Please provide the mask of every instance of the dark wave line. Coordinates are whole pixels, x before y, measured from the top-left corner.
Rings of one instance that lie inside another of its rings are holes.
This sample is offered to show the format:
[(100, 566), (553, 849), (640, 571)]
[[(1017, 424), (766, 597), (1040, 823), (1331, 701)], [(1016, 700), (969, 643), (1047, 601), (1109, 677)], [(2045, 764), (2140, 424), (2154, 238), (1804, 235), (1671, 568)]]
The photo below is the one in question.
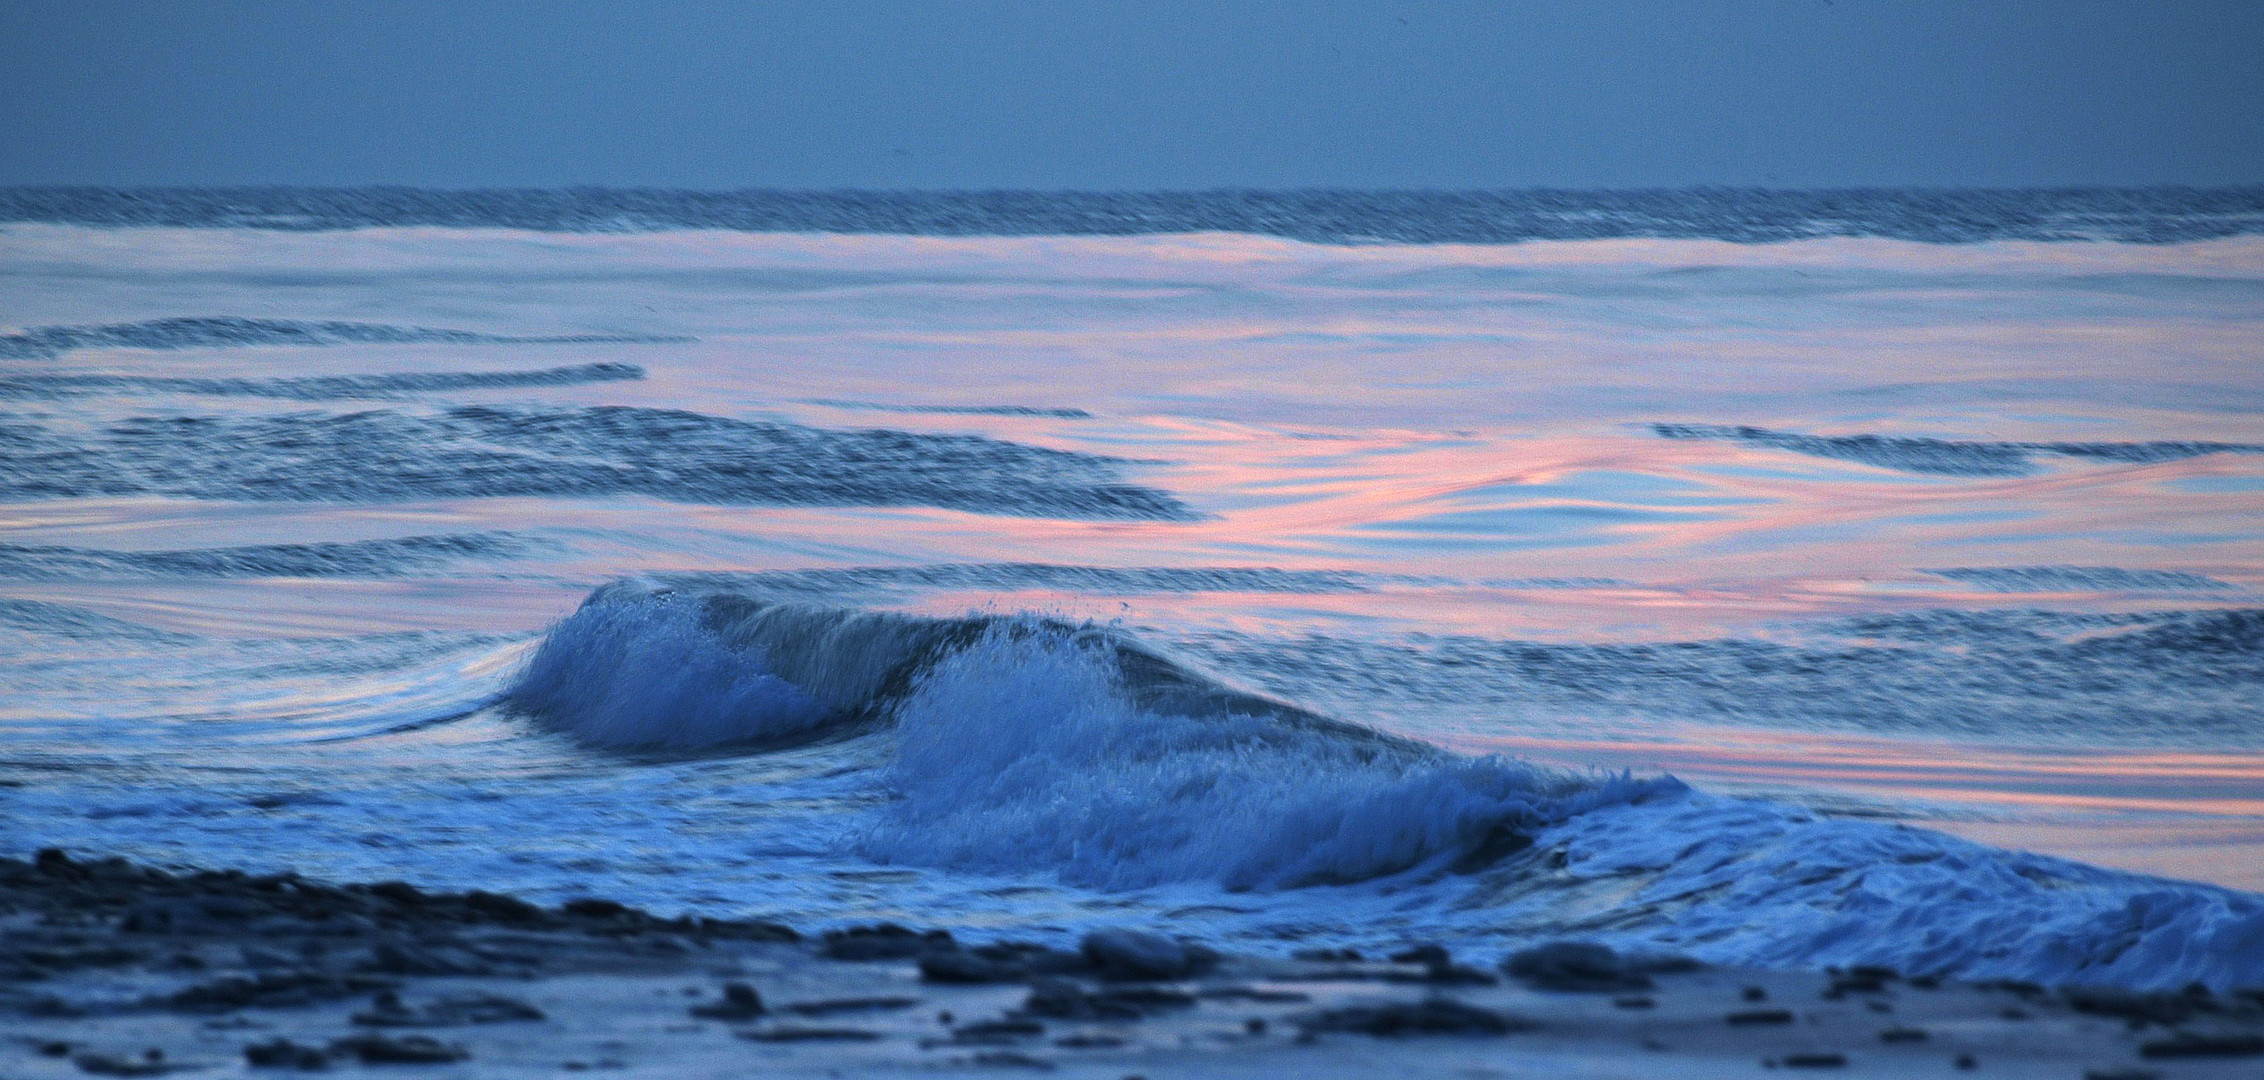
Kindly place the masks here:
[(2147, 590), (2233, 590), (2240, 587), (2228, 582), (2193, 572), (2109, 567), (2055, 565), (2047, 566), (1927, 569), (1921, 572), (2003, 593), (2095, 591), (2100, 592)]
[(546, 409), (465, 406), (433, 413), (380, 410), (271, 416), (136, 416), (91, 430), (46, 418), (0, 414), (0, 499), (157, 495), (238, 501), (364, 503), (459, 497), (640, 495), (676, 502), (719, 505), (928, 506), (980, 513), (1075, 519), (1194, 520), (1200, 516), (1169, 493), (1125, 482), (1118, 458), (1025, 445), (974, 435), (821, 429), (786, 423), (743, 421), (683, 411), (616, 406)]
[(994, 415), (1075, 419), (1090, 419), (1093, 415), (1084, 409), (1004, 405), (923, 405), (891, 404), (835, 399), (806, 399), (801, 403), (847, 410), (862, 410), (901, 413), (959, 415)]
[(313, 346), (378, 343), (517, 344), (628, 343), (677, 343), (694, 340), (683, 336), (602, 335), (509, 336), (458, 330), (338, 321), (310, 321), (210, 316), (166, 318), (129, 323), (82, 326), (62, 325), (31, 328), (0, 337), (0, 359), (51, 359), (73, 350), (108, 348), (171, 350), (194, 348), (286, 345)]
[(49, 399), (102, 394), (171, 393), (310, 401), (396, 398), (410, 395), (449, 391), (560, 386), (645, 379), (645, 369), (625, 363), (593, 363), (526, 371), (414, 373), (286, 378), (165, 377), (104, 374), (35, 374), (0, 377), (0, 399)]
[(1860, 235), (1950, 244), (1999, 240), (2177, 242), (2264, 233), (2264, 186), (2214, 188), (1896, 189), (1791, 190), (1715, 188), (1672, 190), (1043, 192), (1037, 191), (698, 191), (659, 189), (180, 188), (0, 187), (0, 221), (105, 226), (234, 227), (309, 231), (383, 226), (500, 227), (546, 231), (613, 232), (677, 229), (935, 235), (1129, 235), (1224, 231), (1333, 243), (1498, 243), (1631, 237), (1706, 238), (1755, 243)]
[(459, 561), (516, 558), (532, 551), (535, 545), (509, 532), (413, 536), (395, 539), (157, 551), (128, 551), (60, 546), (0, 544), (0, 578), (31, 579), (309, 577), (384, 578)]
[(1654, 423), (1651, 431), (1661, 438), (1735, 441), (1821, 458), (1850, 461), (1916, 474), (1960, 476), (2020, 476), (2035, 473), (2034, 455), (2050, 455), (2139, 464), (2181, 460), (2218, 453), (2264, 453), (2264, 444), (2203, 441), (2087, 442), (2013, 442), (1946, 440), (1938, 438), (1878, 435), (1820, 436), (1735, 425)]

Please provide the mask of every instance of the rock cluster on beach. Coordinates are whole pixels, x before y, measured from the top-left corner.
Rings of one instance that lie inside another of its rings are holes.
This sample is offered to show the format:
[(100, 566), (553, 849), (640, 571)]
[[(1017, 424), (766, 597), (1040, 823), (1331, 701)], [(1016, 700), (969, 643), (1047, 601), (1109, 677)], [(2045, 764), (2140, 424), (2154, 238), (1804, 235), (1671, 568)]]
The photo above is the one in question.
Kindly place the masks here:
[(1090, 932), (1072, 949), (1036, 942), (966, 942), (949, 932), (876, 923), (806, 937), (776, 922), (656, 916), (596, 897), (549, 908), (482, 891), (435, 893), (404, 884), (332, 885), (289, 874), (167, 870), (46, 850), (30, 861), (0, 859), (0, 1076), (55, 1061), (92, 1075), (149, 1076), (209, 1068), (227, 1059), (261, 1071), (448, 1065), (475, 1070), (690, 1069), (754, 1061), (782, 1075), (943, 1063), (977, 1071), (1085, 1070), (1100, 1076), (1198, 1074), (1218, 1055), (1259, 1055), (1283, 1073), (1466, 1075), (1470, 1060), (1649, 1064), (1742, 1061), (1754, 1068), (1831, 1069), (1871, 1063), (1927, 1071), (2061, 1060), (2069, 1077), (2139, 1077), (2173, 1061), (2185, 1076), (2248, 1075), (2264, 1054), (2264, 994), (1960, 983), (1872, 968), (1797, 973), (1709, 970), (1685, 957), (1626, 953), (1580, 940), (1541, 943), (1480, 966), (1421, 942), (1373, 960), (1346, 949), (1306, 950), (1284, 960), (1228, 954), (1191, 939), (1129, 927)]

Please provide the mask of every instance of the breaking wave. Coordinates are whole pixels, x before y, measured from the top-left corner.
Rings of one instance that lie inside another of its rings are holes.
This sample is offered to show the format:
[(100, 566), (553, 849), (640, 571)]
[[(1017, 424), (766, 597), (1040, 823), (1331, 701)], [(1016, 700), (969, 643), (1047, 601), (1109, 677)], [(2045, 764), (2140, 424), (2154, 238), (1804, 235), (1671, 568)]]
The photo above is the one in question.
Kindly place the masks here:
[(1512, 940), (1573, 935), (1686, 951), (1710, 962), (1788, 967), (1880, 962), (1913, 973), (2144, 986), (2241, 985), (2264, 967), (2264, 898), (2008, 852), (1909, 827), (1825, 817), (1796, 806), (1699, 794), (1670, 777), (1579, 776), (1495, 757), (1470, 757), (1339, 721), (1227, 685), (1114, 628), (1027, 616), (940, 618), (777, 602), (629, 581), (602, 588), (553, 630), (506, 697), (539, 721), (604, 748), (741, 746), (743, 753), (823, 735), (886, 740), (863, 823), (847, 834), (852, 850), (879, 863), (1043, 877), (1099, 891), (1203, 884), (1295, 902), (1311, 890), (1343, 887), (1318, 902), (1346, 925), (1417, 923)]

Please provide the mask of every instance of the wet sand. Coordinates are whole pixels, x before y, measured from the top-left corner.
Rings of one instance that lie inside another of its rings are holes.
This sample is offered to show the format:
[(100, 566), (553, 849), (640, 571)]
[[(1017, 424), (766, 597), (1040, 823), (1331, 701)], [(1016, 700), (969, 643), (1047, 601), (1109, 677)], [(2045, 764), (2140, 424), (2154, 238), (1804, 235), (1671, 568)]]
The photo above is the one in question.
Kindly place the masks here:
[(769, 922), (657, 917), (615, 901), (591, 899), (545, 909), (502, 895), (431, 893), (400, 882), (354, 885), (227, 871), (171, 871), (50, 851), (31, 861), (0, 859), (0, 1077), (288, 1075), (299, 1070), (381, 1068), (407, 1075), (503, 1077), (592, 1073), (662, 1077), (1057, 1074), (1093, 1078), (1226, 1076), (1653, 1077), (1816, 1073), (1853, 1076), (2254, 1077), (2264, 1065), (2264, 991), (2142, 994), (2086, 988), (1957, 983), (1878, 970), (1775, 972), (1733, 970), (1562, 944), (1505, 957), (1457, 957), (1417, 943), (1388, 957), (1309, 953), (1290, 959), (1223, 955), (1196, 943), (1131, 930), (1090, 935), (1076, 951), (1033, 944), (961, 942), (942, 932), (876, 926), (814, 935)]

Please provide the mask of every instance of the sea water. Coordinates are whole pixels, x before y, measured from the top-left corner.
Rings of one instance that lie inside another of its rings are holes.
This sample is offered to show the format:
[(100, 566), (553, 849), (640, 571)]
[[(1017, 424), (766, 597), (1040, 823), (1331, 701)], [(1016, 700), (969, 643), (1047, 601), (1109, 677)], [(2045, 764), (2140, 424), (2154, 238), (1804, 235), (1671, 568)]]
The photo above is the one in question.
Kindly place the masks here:
[(2264, 192), (947, 195), (46, 190), (0, 193), (0, 850), (58, 846), (166, 863), (625, 900), (661, 911), (773, 916), (810, 930), (889, 918), (981, 937), (1059, 939), (1102, 924), (1159, 928), (1247, 951), (1439, 941), (1478, 955), (1565, 936), (1777, 967), (1876, 962), (1914, 972), (2155, 986), (2264, 984), (2264, 205)]

